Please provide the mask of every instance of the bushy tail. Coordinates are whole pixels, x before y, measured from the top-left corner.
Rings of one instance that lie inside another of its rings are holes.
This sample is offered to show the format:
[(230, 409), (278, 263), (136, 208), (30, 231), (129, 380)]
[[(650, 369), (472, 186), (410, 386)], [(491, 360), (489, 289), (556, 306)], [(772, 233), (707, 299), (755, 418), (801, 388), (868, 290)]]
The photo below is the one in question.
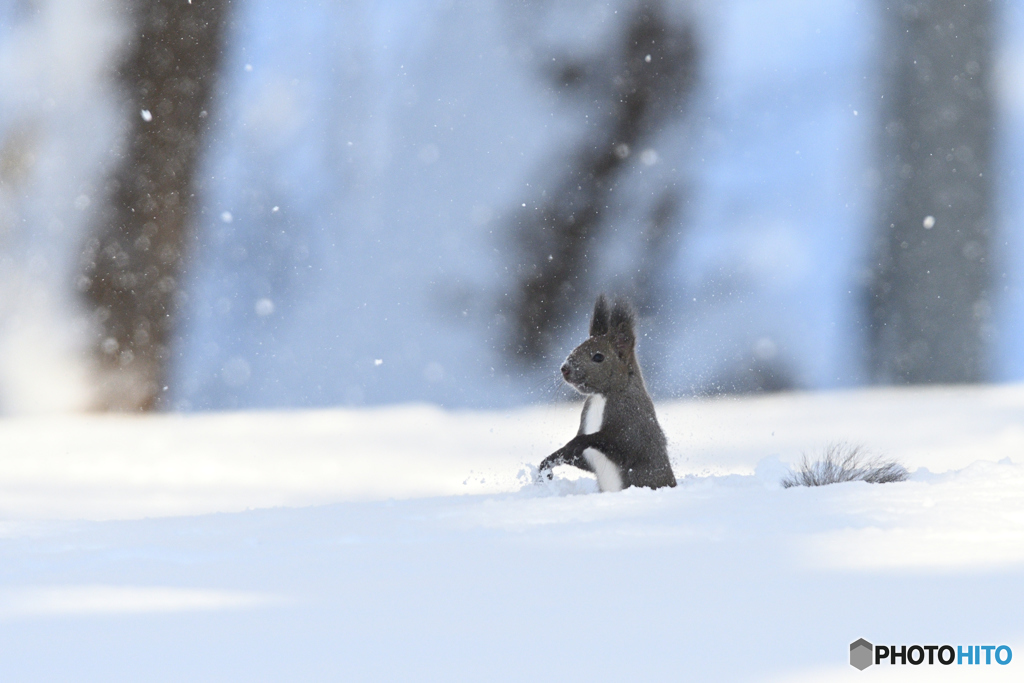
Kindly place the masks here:
[(781, 482), (784, 488), (799, 486), (819, 486), (850, 481), (864, 481), (870, 483), (887, 483), (903, 481), (909, 477), (909, 471), (897, 461), (878, 457), (872, 457), (865, 454), (860, 446), (851, 446), (841, 443), (827, 445), (821, 458), (812, 462), (805, 453), (798, 471), (789, 473)]

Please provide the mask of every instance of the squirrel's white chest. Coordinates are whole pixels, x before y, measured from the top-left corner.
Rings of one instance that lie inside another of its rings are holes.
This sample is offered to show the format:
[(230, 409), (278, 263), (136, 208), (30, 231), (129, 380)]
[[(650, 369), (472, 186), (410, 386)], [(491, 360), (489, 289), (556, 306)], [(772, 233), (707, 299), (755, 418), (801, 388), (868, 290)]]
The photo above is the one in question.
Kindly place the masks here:
[(623, 490), (622, 476), (618, 466), (609, 459), (605, 454), (593, 447), (589, 447), (583, 450), (583, 455), (595, 473), (601, 492), (614, 492)]
[[(584, 449), (583, 455), (595, 473), (600, 490), (604, 492), (613, 492), (623, 490), (623, 485), (621, 473), (617, 465), (610, 460), (606, 455), (597, 449), (592, 447)], [(602, 428), (606, 399), (602, 394), (592, 394), (586, 403), (583, 421), (583, 434), (596, 434)]]
[(586, 403), (583, 424), (583, 433), (587, 435), (597, 433), (601, 429), (603, 422), (604, 412), (606, 404), (606, 398), (601, 394), (592, 394), (588, 399)]

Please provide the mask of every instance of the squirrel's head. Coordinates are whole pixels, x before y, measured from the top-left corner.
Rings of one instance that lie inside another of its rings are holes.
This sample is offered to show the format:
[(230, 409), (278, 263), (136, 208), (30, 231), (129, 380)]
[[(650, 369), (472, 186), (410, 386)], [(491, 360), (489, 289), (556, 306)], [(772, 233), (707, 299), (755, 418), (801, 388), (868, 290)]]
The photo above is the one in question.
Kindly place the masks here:
[(610, 310), (605, 295), (600, 295), (597, 300), (590, 326), (590, 337), (571, 352), (561, 369), (564, 379), (578, 391), (585, 394), (599, 393), (604, 394), (625, 389), (639, 372), (635, 355), (635, 315), (628, 302), (618, 298)]

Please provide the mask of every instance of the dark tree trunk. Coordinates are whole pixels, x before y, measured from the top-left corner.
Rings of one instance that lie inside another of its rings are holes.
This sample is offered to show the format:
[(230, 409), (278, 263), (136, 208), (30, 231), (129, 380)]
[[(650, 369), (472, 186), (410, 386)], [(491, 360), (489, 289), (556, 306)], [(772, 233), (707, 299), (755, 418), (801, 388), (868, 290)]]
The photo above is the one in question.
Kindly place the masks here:
[(988, 301), (992, 220), (992, 156), (993, 106), (991, 85), (993, 6), (988, 0), (897, 0), (885, 3), (884, 16), (887, 78), (881, 123), (884, 127), (881, 206), (870, 300), (870, 358), (873, 380), (888, 383), (961, 383), (981, 381), (987, 376), (985, 333), (990, 309)]
[[(639, 4), (625, 27), (621, 45), (617, 47), (608, 64), (572, 66), (559, 75), (562, 87), (576, 86), (594, 71), (596, 97), (601, 106), (595, 131), (574, 154), (564, 178), (545, 193), (547, 200), (537, 211), (524, 212), (518, 235), (524, 260), (514, 306), (514, 338), (511, 344), (518, 358), (530, 364), (541, 359), (548, 350), (556, 324), (572, 310), (586, 290), (587, 263), (605, 221), (606, 211), (613, 198), (610, 192), (627, 167), (632, 151), (654, 135), (667, 120), (679, 114), (681, 101), (692, 92), (696, 79), (699, 55), (692, 25), (674, 26), (666, 18), (659, 2)], [(671, 204), (665, 203), (661, 213), (671, 210)], [(654, 221), (666, 218), (656, 215)]]
[(134, 36), (119, 74), (129, 105), (129, 125), (126, 151), (108, 183), (109, 204), (86, 247), (80, 288), (92, 309), (98, 333), (94, 347), (101, 373), (97, 408), (120, 410), (147, 410), (159, 407), (159, 396), (167, 378), (170, 345), (176, 317), (175, 304), (192, 230), (196, 165), (210, 118), (207, 114), (223, 47), (228, 0), (136, 0), (133, 6), (136, 19)]

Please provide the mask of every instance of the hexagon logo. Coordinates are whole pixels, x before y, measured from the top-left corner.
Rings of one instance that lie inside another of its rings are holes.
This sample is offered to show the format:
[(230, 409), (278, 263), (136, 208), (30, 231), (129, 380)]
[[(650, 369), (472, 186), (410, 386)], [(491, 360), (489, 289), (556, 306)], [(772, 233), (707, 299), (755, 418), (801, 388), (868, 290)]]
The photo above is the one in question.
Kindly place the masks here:
[(850, 664), (856, 668), (862, 671), (873, 664), (873, 645), (865, 639), (861, 638), (850, 644)]

